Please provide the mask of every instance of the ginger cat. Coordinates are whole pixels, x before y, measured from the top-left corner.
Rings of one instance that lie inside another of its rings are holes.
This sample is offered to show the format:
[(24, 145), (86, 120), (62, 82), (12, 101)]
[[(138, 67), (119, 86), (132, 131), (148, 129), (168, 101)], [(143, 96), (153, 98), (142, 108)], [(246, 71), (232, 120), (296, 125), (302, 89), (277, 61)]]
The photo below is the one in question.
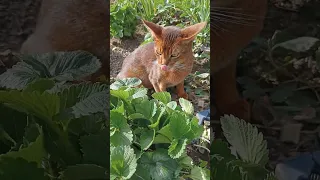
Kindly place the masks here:
[(156, 92), (166, 91), (168, 87), (176, 86), (176, 92), (178, 96), (187, 99), (188, 96), (184, 89), (184, 78), (192, 71), (194, 59), (192, 48), (192, 43), (198, 33), (206, 26), (206, 22), (199, 23), (182, 29), (172, 26), (163, 27), (154, 23), (143, 20), (145, 26), (151, 34), (154, 40), (154, 41), (139, 47), (124, 59), (121, 71), (117, 76), (118, 79), (133, 77), (139, 78), (142, 82), (142, 85), (147, 88), (154, 88)]
[(267, 9), (267, 0), (216, 0), (211, 2), (211, 39), (211, 72), (213, 83), (213, 93), (218, 111), (222, 114), (232, 114), (245, 120), (250, 120), (250, 106), (247, 101), (241, 98), (237, 90), (236, 83), (236, 71), (237, 57), (242, 49), (246, 47), (254, 37), (259, 34), (263, 27), (263, 22)]
[(20, 50), (21, 53), (31, 54), (36, 53), (44, 53), (58, 51), (66, 51), (83, 50), (91, 53), (101, 60), (102, 64), (102, 68), (92, 77), (92, 81), (99, 76), (104, 75), (109, 78), (109, 34), (109, 19), (110, 15), (109, 8), (109, 1), (103, 0), (42, 0), (42, 2), (34, 33), (28, 37), (28, 38), (23, 44)]

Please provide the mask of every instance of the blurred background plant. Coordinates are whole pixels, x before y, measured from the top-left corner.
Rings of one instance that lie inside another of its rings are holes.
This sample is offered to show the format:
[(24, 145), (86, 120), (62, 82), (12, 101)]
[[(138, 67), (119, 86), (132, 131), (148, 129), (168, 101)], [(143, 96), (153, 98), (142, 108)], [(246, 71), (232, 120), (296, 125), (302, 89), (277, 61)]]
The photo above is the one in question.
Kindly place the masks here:
[[(148, 20), (163, 26), (168, 26), (172, 25), (182, 27), (184, 27), (204, 21), (208, 23), (206, 27), (197, 37), (195, 41), (194, 48), (195, 56), (198, 58), (209, 58), (210, 46), (210, 32), (209, 28), (210, 4), (209, 0), (135, 0), (130, 1), (128, 0), (114, 0), (111, 5), (111, 36), (117, 38), (132, 38), (138, 24), (141, 24), (141, 19)], [(151, 35), (146, 31), (143, 44), (153, 41)]]

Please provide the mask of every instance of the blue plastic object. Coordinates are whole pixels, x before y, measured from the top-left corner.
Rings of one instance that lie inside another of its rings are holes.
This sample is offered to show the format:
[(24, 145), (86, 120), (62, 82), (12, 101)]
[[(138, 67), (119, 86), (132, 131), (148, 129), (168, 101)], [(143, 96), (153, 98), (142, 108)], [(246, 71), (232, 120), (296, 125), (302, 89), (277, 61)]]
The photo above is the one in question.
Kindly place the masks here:
[(275, 174), (278, 180), (310, 180), (311, 174), (314, 176), (316, 174), (320, 176), (320, 151), (315, 151), (317, 152), (303, 154), (297, 157), (288, 160), (282, 163), (279, 163), (276, 167)]
[(203, 125), (204, 121), (210, 121), (210, 109), (211, 108), (207, 109), (196, 114), (196, 116), (199, 120), (198, 124), (201, 125)]

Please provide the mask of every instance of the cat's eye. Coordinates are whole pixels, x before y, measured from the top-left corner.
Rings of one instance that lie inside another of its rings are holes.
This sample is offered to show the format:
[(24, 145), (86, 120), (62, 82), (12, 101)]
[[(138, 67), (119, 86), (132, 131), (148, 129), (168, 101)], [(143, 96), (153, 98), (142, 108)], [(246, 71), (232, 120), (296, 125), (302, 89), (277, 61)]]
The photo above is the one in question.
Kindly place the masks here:
[(160, 55), (162, 54), (158, 51), (156, 51), (156, 55)]
[(171, 57), (174, 58), (178, 57), (180, 55), (176, 54), (171, 54)]

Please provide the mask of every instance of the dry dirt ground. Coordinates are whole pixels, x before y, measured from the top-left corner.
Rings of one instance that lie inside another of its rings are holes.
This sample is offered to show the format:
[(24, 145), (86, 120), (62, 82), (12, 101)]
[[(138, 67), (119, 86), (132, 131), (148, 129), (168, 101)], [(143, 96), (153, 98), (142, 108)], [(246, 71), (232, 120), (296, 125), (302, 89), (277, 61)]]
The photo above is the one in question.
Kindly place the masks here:
[(33, 31), (34, 27), (36, 23), (36, 17), (40, 6), (41, 0), (11, 0), (9, 1), (0, 1), (0, 74), (4, 72), (7, 68), (11, 67), (14, 63), (12, 52), (18, 52), (22, 43)]
[(144, 39), (145, 31), (143, 30), (143, 26), (140, 24), (137, 29), (136, 33), (135, 33), (133, 38), (128, 38), (120, 40), (118, 39), (112, 38), (110, 41), (110, 50), (111, 48), (110, 55), (110, 75), (111, 77), (115, 77), (120, 71), (124, 58), (126, 57), (133, 51), (142, 43)]

